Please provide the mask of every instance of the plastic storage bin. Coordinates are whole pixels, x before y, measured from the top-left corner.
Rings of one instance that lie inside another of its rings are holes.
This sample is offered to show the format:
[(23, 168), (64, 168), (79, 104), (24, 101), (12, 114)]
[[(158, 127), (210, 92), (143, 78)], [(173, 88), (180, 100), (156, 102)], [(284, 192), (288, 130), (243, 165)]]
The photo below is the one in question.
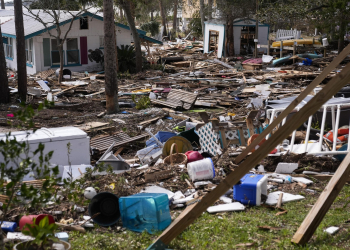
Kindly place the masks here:
[(119, 206), (123, 224), (122, 225), (130, 230), (138, 232), (142, 232), (146, 230), (150, 233), (163, 230), (169, 226), (171, 222), (171, 219), (169, 207), (169, 200), (167, 194), (153, 193), (141, 193), (130, 196), (119, 198)]
[(250, 174), (246, 174), (240, 181), (240, 183), (234, 186), (234, 193), (233, 198), (237, 201), (247, 205), (253, 205), (260, 206), (261, 204), (261, 195), (267, 195), (267, 176), (262, 175)]

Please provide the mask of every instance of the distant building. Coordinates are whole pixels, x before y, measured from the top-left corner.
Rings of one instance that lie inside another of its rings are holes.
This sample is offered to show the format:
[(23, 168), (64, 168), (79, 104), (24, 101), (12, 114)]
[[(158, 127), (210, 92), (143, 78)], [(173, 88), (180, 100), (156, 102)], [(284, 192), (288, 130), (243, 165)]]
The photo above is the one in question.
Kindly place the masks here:
[[(233, 23), (234, 42), (234, 46), (235, 54), (239, 55), (245, 53), (250, 50), (254, 49), (255, 30), (256, 24), (256, 20), (250, 19), (236, 19)], [(205, 22), (204, 43), (204, 53), (207, 53), (211, 51), (217, 51), (217, 57), (220, 58), (225, 55), (225, 33), (226, 25), (223, 21), (213, 20)], [(258, 39), (258, 44), (263, 45), (268, 45), (269, 25), (259, 22)], [(262, 48), (258, 51), (265, 51), (267, 50)]]
[[(79, 72), (100, 70), (101, 67), (99, 63), (88, 61), (88, 50), (104, 49), (104, 38), (103, 13), (94, 14), (89, 12), (84, 12), (74, 21), (63, 48), (64, 60), (64, 67)], [(24, 10), (24, 28), (26, 49), (25, 47), (26, 54), (24, 55), (27, 59), (27, 73), (32, 74), (52, 68), (58, 68), (60, 63), (60, 59), (55, 37), (50, 36), (48, 31), (43, 24), (33, 18), (33, 16)], [(17, 70), (16, 39), (14, 16), (13, 10), (0, 10), (0, 21), (4, 45), (7, 66), (13, 70)], [(116, 23), (117, 41), (117, 45), (129, 45), (134, 41), (129, 27), (120, 23)], [(61, 11), (60, 16), (60, 23), (63, 36), (68, 29), (72, 16), (68, 13)], [(137, 30), (140, 38), (151, 43), (163, 44), (162, 42), (146, 36), (146, 32), (141, 30)], [(52, 22), (53, 18), (41, 10), (33, 10), (47, 23)], [(51, 33), (57, 33), (54, 24), (48, 27)]]

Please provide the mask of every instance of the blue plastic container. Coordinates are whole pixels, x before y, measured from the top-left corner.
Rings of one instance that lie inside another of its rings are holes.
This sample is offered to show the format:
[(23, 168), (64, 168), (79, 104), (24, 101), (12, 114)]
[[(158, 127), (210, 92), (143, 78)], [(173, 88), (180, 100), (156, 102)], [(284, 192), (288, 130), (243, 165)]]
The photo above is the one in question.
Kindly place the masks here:
[(267, 176), (254, 174), (246, 174), (240, 181), (240, 183), (235, 185), (233, 189), (234, 193), (233, 194), (233, 199), (246, 205), (259, 206), (261, 205), (261, 195), (267, 195)]
[[(177, 135), (176, 133), (171, 132), (159, 131), (159, 133), (158, 131), (156, 135), (155, 133), (155, 137), (162, 143), (165, 142), (170, 138)], [(156, 143), (153, 137), (150, 138), (150, 139), (146, 141), (146, 146), (148, 147), (152, 145), (156, 144)]]
[(168, 227), (171, 223), (171, 219), (169, 207), (169, 200), (167, 194), (157, 193), (140, 193), (131, 196), (119, 198), (119, 206), (123, 224), (123, 226), (130, 230), (138, 232), (142, 232), (145, 230), (151, 234), (156, 232), (161, 231)]
[(16, 222), (12, 222), (4, 221), (1, 226), (1, 229), (5, 232), (14, 232), (17, 227), (17, 223)]

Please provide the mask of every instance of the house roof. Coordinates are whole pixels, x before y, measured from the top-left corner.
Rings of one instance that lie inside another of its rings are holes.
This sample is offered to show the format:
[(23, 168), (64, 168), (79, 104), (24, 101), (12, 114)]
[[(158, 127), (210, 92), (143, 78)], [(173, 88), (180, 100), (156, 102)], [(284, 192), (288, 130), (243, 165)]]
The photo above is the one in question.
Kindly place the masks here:
[[(23, 10), (24, 31), (25, 39), (31, 38), (41, 34), (47, 31), (55, 28), (54, 18), (52, 17), (53, 12), (49, 13), (43, 12), (43, 10), (32, 10), (33, 14), (32, 14), (25, 10)], [(6, 10), (7, 13), (0, 11), (0, 22), (2, 31), (2, 35), (9, 37), (16, 38), (14, 17), (12, 9), (12, 17), (11, 14), (11, 10)], [(80, 13), (78, 11), (60, 11), (59, 16), (60, 26), (69, 23), (73, 17)], [(79, 15), (76, 19), (80, 17), (89, 16), (97, 19), (103, 21), (103, 13), (98, 13), (84, 12)], [(146, 36), (146, 32), (141, 30), (137, 29), (137, 31), (140, 37), (154, 43), (162, 44), (162, 42), (152, 38)], [(116, 22), (115, 24), (119, 27), (130, 30), (129, 26)], [(38, 15), (43, 22), (47, 24), (47, 28), (39, 21), (34, 18), (36, 17), (32, 15)], [(3, 14), (6, 18), (6, 22), (1, 20), (3, 20)]]
[[(256, 20), (248, 18), (238, 18), (233, 20), (233, 26), (255, 26), (256, 24)], [(226, 22), (222, 20), (214, 19), (213, 19), (209, 21), (205, 21), (205, 23), (209, 24), (225, 26), (226, 24)], [(259, 26), (268, 26), (270, 25), (266, 24), (259, 22)]]

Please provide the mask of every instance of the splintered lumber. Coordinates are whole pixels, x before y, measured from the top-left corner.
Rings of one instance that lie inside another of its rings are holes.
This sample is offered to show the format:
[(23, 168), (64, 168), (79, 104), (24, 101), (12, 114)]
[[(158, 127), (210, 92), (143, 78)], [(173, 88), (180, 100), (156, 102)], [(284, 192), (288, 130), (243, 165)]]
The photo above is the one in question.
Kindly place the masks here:
[(337, 66), (347, 57), (350, 52), (350, 44), (329, 64), (329, 66), (325, 68), (319, 76), (311, 82), (303, 92), (301, 92), (299, 96), (293, 101), (290, 104), (280, 115), (276, 117), (272, 123), (266, 128), (262, 132), (239, 156), (235, 160), (236, 164), (242, 161), (247, 154), (252, 151), (270, 132), (282, 122), (284, 118), (288, 116), (294, 109), (297, 105), (301, 103), (313, 90), (316, 87), (324, 80), (333, 69)]
[(76, 225), (69, 225), (58, 223), (56, 222), (55, 224), (59, 227), (63, 229), (63, 230), (72, 231), (77, 231), (82, 233), (86, 233), (85, 229), (83, 227)]
[(81, 85), (75, 85), (77, 86), (73, 86), (68, 88), (56, 93), (53, 93), (53, 96), (58, 96), (66, 92), (75, 88), (79, 87)]
[(317, 201), (308, 214), (292, 238), (292, 242), (299, 244), (303, 244), (307, 243), (314, 233), (321, 222), (334, 201), (342, 189), (348, 179), (350, 172), (350, 153), (348, 153), (345, 158), (340, 165), (334, 175), (325, 188), (319, 197)]
[(228, 189), (237, 184), (240, 180), (252, 167), (257, 165), (264, 158), (280, 143), (296, 129), (304, 123), (307, 119), (321, 108), (323, 104), (341, 89), (344, 85), (348, 84), (350, 77), (350, 64), (347, 64), (345, 68), (335, 77), (313, 98), (302, 108), (293, 117), (289, 122), (285, 124), (278, 130), (260, 147), (254, 152), (241, 164), (237, 167), (213, 190), (203, 197), (204, 198), (190, 210), (186, 210), (180, 215), (181, 219), (173, 222), (157, 239), (148, 249), (155, 249), (155, 246), (160, 244), (167, 245), (202, 214), (210, 206), (220, 197), (226, 193)]

